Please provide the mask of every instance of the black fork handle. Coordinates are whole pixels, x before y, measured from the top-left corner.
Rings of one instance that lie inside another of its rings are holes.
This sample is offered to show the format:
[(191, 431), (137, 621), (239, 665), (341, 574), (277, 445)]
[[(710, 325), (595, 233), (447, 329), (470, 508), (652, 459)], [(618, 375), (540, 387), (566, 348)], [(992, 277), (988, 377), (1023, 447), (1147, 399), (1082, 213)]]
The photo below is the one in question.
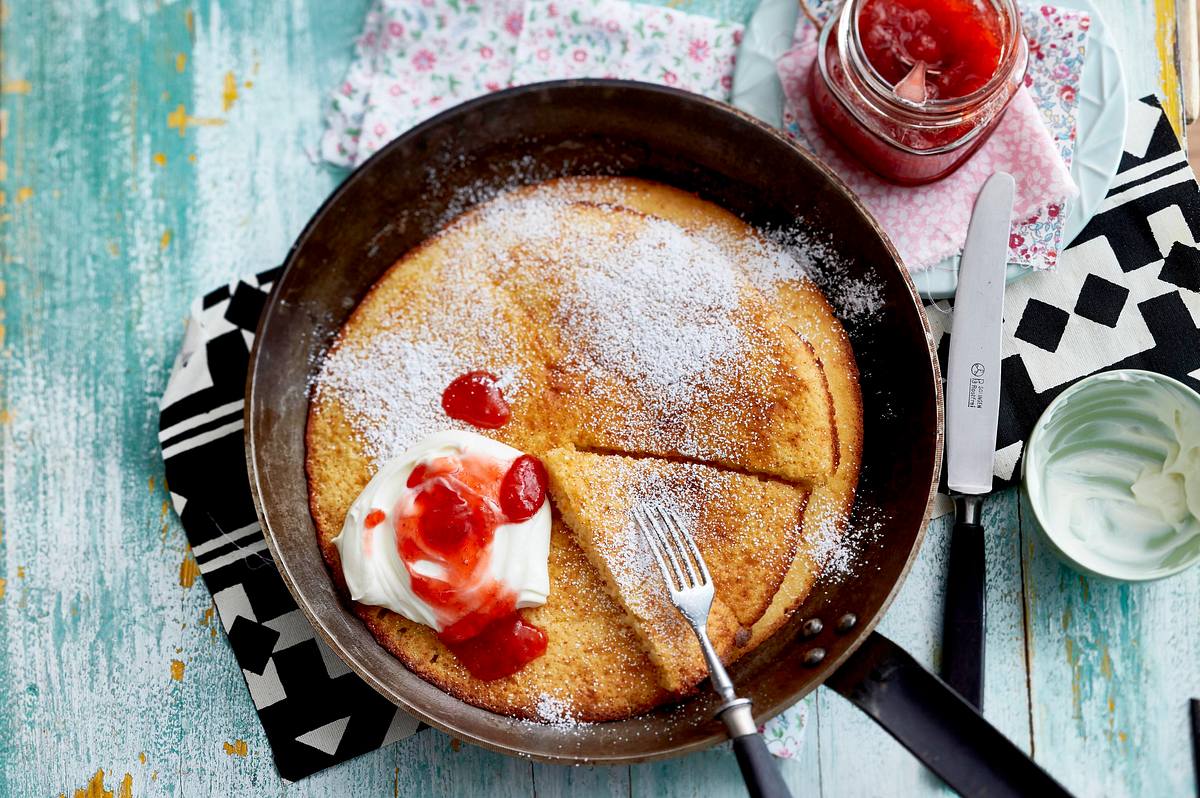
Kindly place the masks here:
[(793, 798), (782, 777), (779, 767), (768, 750), (761, 736), (757, 733), (733, 738), (732, 743), (750, 798)]
[(718, 712), (718, 716), (728, 730), (736, 757), (750, 798), (793, 798), (782, 777), (779, 765), (770, 754), (753, 718), (750, 701), (746, 699), (735, 699), (726, 703)]
[(908, 653), (878, 632), (872, 632), (857, 650), (827, 679), (825, 684), (858, 706), (955, 790), (965, 796), (986, 796), (990, 798), (1022, 798), (1033, 795), (1043, 798), (1069, 798), (1070, 793), (939, 678), (914, 660)]

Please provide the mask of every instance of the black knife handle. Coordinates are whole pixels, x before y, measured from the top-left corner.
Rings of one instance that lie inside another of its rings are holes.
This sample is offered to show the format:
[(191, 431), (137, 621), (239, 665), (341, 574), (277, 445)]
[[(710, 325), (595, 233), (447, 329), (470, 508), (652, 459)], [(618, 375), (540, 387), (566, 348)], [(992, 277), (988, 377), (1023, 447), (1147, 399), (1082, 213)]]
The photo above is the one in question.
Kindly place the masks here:
[(946, 683), (981, 712), (983, 707), (986, 626), (985, 531), (980, 523), (982, 496), (957, 496), (956, 501), (956, 520), (951, 539), (943, 620), (942, 676)]
[(973, 798), (1070, 798), (1068, 791), (932, 673), (926, 670), (901, 648), (877, 632), (872, 632), (854, 653), (826, 680), (826, 685), (851, 701), (879, 724), (962, 796)]

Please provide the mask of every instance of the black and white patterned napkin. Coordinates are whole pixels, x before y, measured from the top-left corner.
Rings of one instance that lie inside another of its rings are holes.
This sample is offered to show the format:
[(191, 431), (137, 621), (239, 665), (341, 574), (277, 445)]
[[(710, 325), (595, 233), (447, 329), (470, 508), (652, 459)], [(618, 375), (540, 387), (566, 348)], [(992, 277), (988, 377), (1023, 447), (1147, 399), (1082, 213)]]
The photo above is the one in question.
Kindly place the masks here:
[[(279, 269), (272, 269), (213, 291), (194, 304), (183, 346), (161, 403), (160, 438), (171, 497), (256, 705), (282, 777), (294, 780), (414, 733), (422, 727), (361, 682), (318, 638), (292, 600), (267, 551), (251, 500), (243, 442), (243, 400), (249, 353), (260, 314)], [(1166, 373), (1200, 389), (1200, 190), (1170, 125), (1153, 97), (1133, 103), (1125, 155), (1105, 205), (1062, 257), (1057, 271), (1031, 275), (1009, 285), (1006, 302), (1004, 380), (996, 471), (1001, 482), (1013, 479), (1025, 436), (1047, 404), (1071, 383), (1094, 372), (1121, 367), (1137, 367)], [(931, 305), (943, 360), (947, 352), (951, 313)]]
[[(1104, 203), (1080, 235), (1064, 251), (1055, 270), (1030, 274), (1009, 284), (1006, 288), (1002, 361), (1002, 395), (994, 472), (999, 487), (1017, 480), (1024, 441), (1047, 405), (1071, 384), (1093, 373), (1120, 368), (1137, 368), (1167, 374), (1200, 391), (1200, 207), (1200, 188), (1173, 129), (1156, 98), (1152, 96), (1131, 103), (1124, 155)], [(945, 365), (954, 315), (948, 302), (926, 306), (938, 341), (939, 358)]]
[(193, 304), (183, 344), (161, 403), (159, 437), (172, 501), (260, 717), (281, 777), (293, 781), (417, 732), (422, 726), (362, 682), (318, 637), (290, 595), (269, 554), (251, 498), (243, 436), (243, 406), (249, 354), (260, 313), (281, 269), (275, 268), (215, 290)]

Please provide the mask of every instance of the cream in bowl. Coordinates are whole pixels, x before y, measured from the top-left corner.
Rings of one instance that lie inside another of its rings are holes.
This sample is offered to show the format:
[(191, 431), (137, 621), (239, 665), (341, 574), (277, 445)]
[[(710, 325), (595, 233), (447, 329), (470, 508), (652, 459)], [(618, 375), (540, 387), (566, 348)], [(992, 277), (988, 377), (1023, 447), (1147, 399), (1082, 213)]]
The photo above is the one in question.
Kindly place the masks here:
[(1038, 421), (1026, 447), (1023, 471), (1025, 490), (1036, 520), (1057, 553), (1070, 563), (1093, 574), (1123, 580), (1151, 580), (1175, 574), (1200, 560), (1200, 395), (1176, 380), (1144, 370), (1121, 370), (1093, 375), (1068, 389), (1052, 402)]

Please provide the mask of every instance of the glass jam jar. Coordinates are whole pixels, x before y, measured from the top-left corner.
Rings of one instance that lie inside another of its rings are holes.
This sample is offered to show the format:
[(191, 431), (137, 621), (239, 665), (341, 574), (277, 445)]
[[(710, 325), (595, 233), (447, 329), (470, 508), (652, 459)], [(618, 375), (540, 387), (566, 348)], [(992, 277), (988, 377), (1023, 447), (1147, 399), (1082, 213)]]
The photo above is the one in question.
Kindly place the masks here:
[(848, 0), (822, 29), (811, 88), (815, 115), (832, 135), (879, 175), (893, 182), (909, 185), (931, 182), (953, 171), (986, 140), (1024, 80), (1029, 55), (1015, 0)]

